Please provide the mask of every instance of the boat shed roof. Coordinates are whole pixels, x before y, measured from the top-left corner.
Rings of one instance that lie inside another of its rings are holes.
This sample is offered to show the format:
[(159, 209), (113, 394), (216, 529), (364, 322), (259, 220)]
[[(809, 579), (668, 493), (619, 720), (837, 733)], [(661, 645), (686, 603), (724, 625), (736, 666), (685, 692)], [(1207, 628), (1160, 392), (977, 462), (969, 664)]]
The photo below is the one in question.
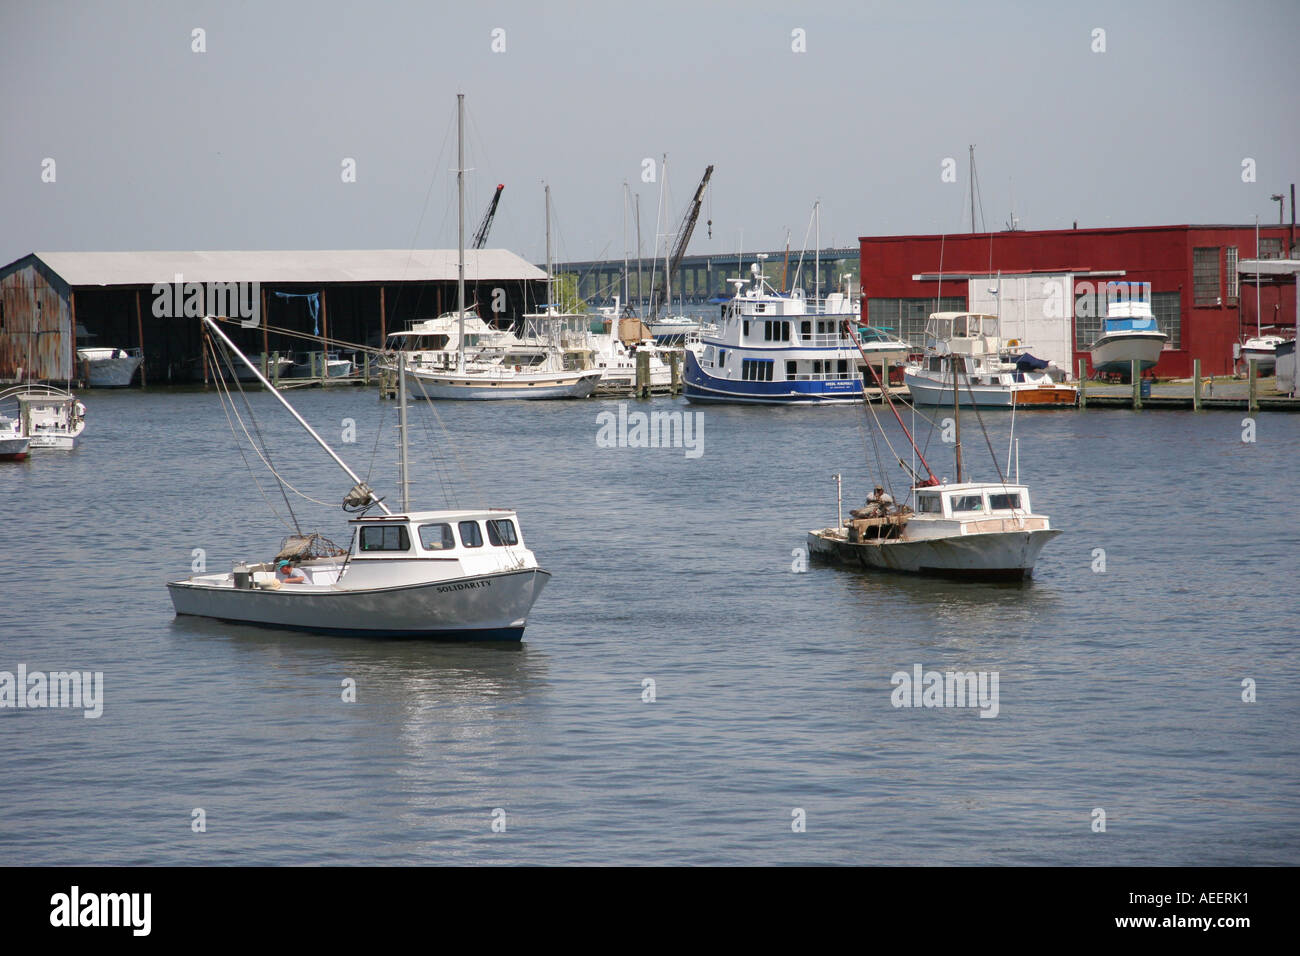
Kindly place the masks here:
[[(456, 281), (458, 277), (458, 254), (456, 249), (392, 250), (64, 252), (32, 253), (70, 286), (134, 286), (176, 282), (179, 273), (182, 282), (357, 283)], [(486, 249), (465, 251), (465, 281), (492, 281), (545, 280), (545, 272), (506, 249)]]

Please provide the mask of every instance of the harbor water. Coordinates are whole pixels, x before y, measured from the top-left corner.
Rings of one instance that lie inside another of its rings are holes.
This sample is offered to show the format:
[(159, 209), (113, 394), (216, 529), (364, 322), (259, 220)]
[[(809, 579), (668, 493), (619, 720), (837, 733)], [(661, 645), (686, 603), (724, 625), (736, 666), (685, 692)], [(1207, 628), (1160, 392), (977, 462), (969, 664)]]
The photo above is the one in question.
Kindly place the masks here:
[[(0, 862), (7, 864), (892, 864), (1239, 865), (1300, 863), (1300, 666), (1295, 589), (1299, 416), (1219, 412), (1047, 411), (1018, 415), (1019, 467), (1036, 509), (1065, 532), (1046, 547), (1031, 584), (1008, 586), (889, 576), (805, 562), (805, 533), (836, 522), (835, 472), (843, 473), (847, 513), (884, 471), (897, 497), (907, 488), (864, 408), (695, 407), (666, 397), (625, 409), (689, 414), (696, 447), (645, 448), (600, 431), (619, 401), (446, 403), (415, 410), (414, 504), (516, 507), (526, 542), (554, 577), (534, 609), (522, 644), (494, 646), (326, 637), (174, 616), (165, 581), (275, 554), (286, 528), (284, 499), (246, 443), (243, 455), (213, 391), (84, 392), (88, 425), (77, 449), (0, 465), (7, 493), (0, 614), (0, 670), (102, 672), (102, 714), (55, 708), (0, 708)], [(291, 392), (290, 401), (380, 492), (395, 501), (393, 409), (367, 388)], [(278, 472), (315, 503), (290, 495), (302, 527), (349, 543), (341, 500), (350, 482), (265, 393), (249, 397)], [(893, 675), (917, 668), (997, 675), (996, 717), (973, 707), (899, 707)], [(975, 479), (997, 478), (974, 414), (962, 416), (963, 447)], [(918, 418), (918, 438), (939, 475), (952, 475), (952, 446)], [(1007, 467), (1009, 414), (983, 411), (991, 444)]]

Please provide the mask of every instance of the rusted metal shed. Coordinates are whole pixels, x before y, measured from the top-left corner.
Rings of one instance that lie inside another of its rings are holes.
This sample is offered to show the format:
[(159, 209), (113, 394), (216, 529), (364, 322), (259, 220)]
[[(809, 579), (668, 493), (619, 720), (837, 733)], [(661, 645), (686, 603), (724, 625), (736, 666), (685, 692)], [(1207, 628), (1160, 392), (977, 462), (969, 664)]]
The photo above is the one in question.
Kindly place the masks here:
[(34, 254), (0, 268), (0, 382), (69, 380), (73, 375), (75, 343), (72, 288), (59, 275)]

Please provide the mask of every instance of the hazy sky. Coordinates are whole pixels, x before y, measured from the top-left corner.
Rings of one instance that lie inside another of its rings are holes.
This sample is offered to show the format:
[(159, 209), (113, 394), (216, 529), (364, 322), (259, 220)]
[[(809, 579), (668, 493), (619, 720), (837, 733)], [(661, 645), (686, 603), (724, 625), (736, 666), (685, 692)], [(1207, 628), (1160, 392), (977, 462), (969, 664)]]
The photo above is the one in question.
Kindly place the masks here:
[[(669, 154), (671, 219), (676, 221), (707, 163), (717, 167), (691, 252), (734, 254), (742, 240), (747, 249), (802, 245), (814, 199), (821, 198), (823, 244), (852, 245), (857, 236), (967, 230), (967, 145), (975, 143), (984, 215), (998, 229), (1015, 211), (1023, 228), (1172, 223), (1277, 221), (1273, 194), (1300, 178), (1299, 2), (778, 3), (766, 2), (515, 3), (341, 2), (0, 2), (0, 263), (36, 250), (83, 250), (455, 247), (455, 93), (465, 92), (469, 121), (467, 230), (474, 229), (497, 182), (507, 184), (490, 243), (538, 261), (544, 257), (543, 179), (552, 185), (559, 259), (622, 256), (624, 180), (640, 193), (647, 255), (661, 186), (641, 181), (644, 158)], [(955, 159), (956, 183), (940, 181), (947, 157)], [(1241, 181), (1246, 158), (1254, 159), (1257, 182)], [(343, 162), (355, 159), (356, 182), (343, 183)], [(203, 29), (206, 52), (192, 52), (194, 29)]]

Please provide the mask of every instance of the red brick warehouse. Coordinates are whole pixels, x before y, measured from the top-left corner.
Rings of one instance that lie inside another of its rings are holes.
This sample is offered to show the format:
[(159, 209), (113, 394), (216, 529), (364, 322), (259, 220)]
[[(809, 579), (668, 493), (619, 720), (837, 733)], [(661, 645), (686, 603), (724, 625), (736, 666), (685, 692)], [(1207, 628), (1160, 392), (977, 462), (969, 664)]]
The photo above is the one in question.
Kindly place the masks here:
[[(1058, 346), (1034, 339), (1042, 333), (1026, 332), (1023, 347), (1044, 352), (1073, 371), (1099, 333), (1102, 319), (1080, 301), (1084, 292), (1110, 282), (1150, 282), (1153, 310), (1161, 328), (1170, 338), (1154, 371), (1161, 377), (1191, 376), (1193, 359), (1202, 359), (1202, 374), (1230, 374), (1233, 364), (1233, 344), (1256, 329), (1257, 302), (1254, 285), (1238, 281), (1238, 261), (1257, 257), (1255, 225), (1184, 225), (914, 236), (859, 237), (864, 320), (894, 330), (917, 346), (929, 313), (950, 310), (995, 311), (988, 292), (999, 284), (991, 277), (1000, 272), (1005, 281), (1000, 289), (1030, 289), (1026, 309), (1043, 309), (1032, 300), (1047, 283), (1064, 283), (1073, 294), (1063, 296)], [(1294, 284), (1266, 281), (1260, 289), (1261, 325), (1278, 327), (1288, 338), (1296, 329), (1296, 296)], [(1259, 258), (1282, 258), (1290, 237), (1290, 226), (1260, 226)], [(1016, 333), (1010, 328), (1004, 310), (1004, 339)]]

